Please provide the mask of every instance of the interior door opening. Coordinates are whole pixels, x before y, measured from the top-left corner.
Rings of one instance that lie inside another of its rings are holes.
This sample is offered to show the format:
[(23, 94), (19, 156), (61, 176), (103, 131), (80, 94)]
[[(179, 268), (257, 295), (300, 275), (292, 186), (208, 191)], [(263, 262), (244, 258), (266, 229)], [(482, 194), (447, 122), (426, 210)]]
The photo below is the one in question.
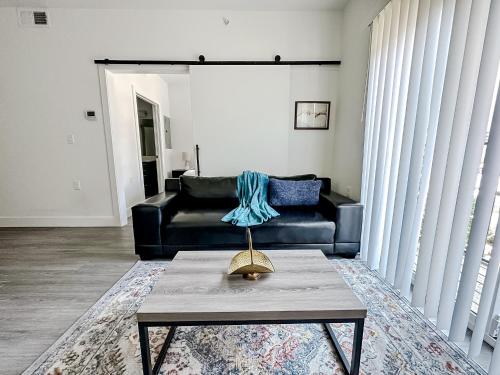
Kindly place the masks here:
[(136, 95), (137, 109), (137, 122), (139, 129), (140, 144), (142, 164), (142, 171), (145, 197), (147, 198), (158, 194), (159, 190), (158, 181), (159, 171), (158, 154), (156, 144), (155, 124), (156, 118), (155, 109), (154, 105), (138, 95)]

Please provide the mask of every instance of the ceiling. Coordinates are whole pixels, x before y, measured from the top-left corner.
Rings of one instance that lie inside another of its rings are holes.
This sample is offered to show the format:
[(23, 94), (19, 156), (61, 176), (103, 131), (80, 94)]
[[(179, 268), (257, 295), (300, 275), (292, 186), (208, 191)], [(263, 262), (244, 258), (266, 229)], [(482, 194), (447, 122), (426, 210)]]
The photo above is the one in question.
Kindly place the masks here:
[(307, 10), (339, 10), (343, 9), (348, 0), (0, 0), (0, 7), (36, 7), (59, 8), (77, 8), (110, 9), (161, 9), (184, 10), (252, 10), (261, 11), (284, 10), (296, 11)]

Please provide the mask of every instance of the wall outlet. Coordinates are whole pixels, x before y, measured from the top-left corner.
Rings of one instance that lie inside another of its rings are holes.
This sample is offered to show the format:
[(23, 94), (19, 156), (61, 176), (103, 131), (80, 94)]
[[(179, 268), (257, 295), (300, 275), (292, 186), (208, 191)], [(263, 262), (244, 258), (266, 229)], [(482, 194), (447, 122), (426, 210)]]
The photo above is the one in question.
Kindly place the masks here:
[(73, 190), (81, 190), (81, 181), (79, 180), (73, 180)]
[(96, 111), (94, 110), (85, 110), (84, 113), (85, 118), (90, 121), (96, 121), (97, 117), (96, 115)]
[(75, 135), (73, 134), (68, 134), (66, 138), (67, 144), (74, 144), (75, 142)]
[(347, 186), (346, 189), (346, 196), (349, 198), (351, 198), (351, 194), (352, 190), (351, 186)]

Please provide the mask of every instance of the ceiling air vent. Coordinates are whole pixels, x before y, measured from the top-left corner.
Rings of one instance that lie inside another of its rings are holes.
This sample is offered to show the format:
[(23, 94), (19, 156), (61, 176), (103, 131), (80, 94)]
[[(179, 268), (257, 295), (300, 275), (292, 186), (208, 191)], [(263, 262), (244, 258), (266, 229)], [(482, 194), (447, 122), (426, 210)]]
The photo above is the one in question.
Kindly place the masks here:
[(47, 10), (43, 9), (18, 9), (18, 15), (19, 25), (23, 27), (45, 27), (49, 26), (49, 19)]
[(48, 17), (46, 12), (44, 11), (35, 11), (33, 12), (34, 20), (34, 24), (37, 25), (48, 25)]

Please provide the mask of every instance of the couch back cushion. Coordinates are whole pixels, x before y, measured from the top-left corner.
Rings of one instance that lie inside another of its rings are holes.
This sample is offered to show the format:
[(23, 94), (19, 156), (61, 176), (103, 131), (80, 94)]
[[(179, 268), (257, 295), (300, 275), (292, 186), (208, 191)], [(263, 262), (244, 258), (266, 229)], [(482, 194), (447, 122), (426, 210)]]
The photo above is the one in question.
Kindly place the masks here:
[(319, 204), (319, 196), (322, 182), (318, 180), (283, 180), (271, 178), (269, 181), (269, 202), (271, 206), (313, 206)]
[(331, 179), (326, 177), (320, 177), (316, 179), (320, 181), (321, 181), (322, 185), (321, 186), (321, 192), (327, 194), (331, 192)]
[(180, 192), (185, 205), (189, 207), (196, 207), (200, 208), (207, 207), (222, 207), (233, 208), (238, 205), (237, 190), (237, 181), (236, 177), (208, 177), (186, 176), (180, 176)]
[[(182, 206), (194, 208), (235, 208), (239, 203), (237, 196), (237, 177), (209, 177), (187, 176), (180, 176), (180, 191), (182, 199)], [(330, 178), (318, 178), (313, 174), (306, 174), (302, 175), (279, 177), (270, 176), (270, 180), (273, 179), (286, 182), (291, 181), (291, 182), (298, 181), (314, 182), (316, 180), (315, 186), (319, 183), (321, 187), (321, 191), (328, 192), (330, 184)], [(269, 201), (271, 197), (271, 191), (269, 188), (268, 195)]]

